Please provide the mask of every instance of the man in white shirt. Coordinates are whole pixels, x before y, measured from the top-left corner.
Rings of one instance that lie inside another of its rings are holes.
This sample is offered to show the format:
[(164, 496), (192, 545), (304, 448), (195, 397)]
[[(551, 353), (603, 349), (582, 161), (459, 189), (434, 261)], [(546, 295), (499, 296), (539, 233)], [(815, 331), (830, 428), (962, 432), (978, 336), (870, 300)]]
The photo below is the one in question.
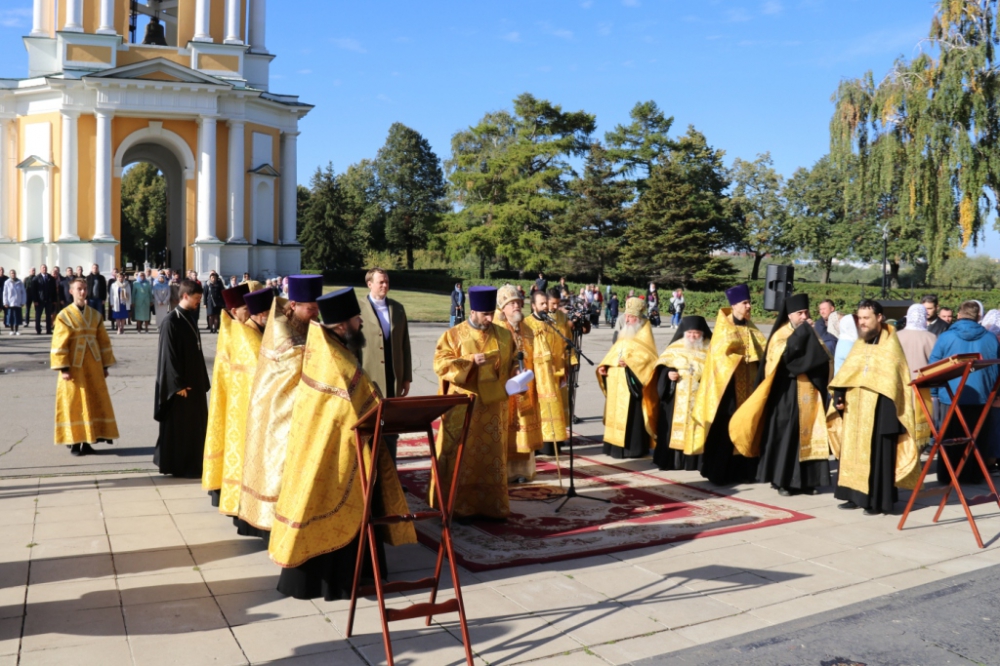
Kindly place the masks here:
[[(387, 297), (389, 289), (389, 276), (383, 268), (373, 268), (365, 275), (369, 293), (363, 300), (359, 299), (362, 319), (366, 342), (363, 347), (352, 350), (361, 361), (363, 368), (385, 398), (403, 397), (408, 394), (412, 379), (412, 361), (407, 319), (403, 305)], [(394, 460), (396, 456), (396, 437), (386, 437), (386, 443)]]

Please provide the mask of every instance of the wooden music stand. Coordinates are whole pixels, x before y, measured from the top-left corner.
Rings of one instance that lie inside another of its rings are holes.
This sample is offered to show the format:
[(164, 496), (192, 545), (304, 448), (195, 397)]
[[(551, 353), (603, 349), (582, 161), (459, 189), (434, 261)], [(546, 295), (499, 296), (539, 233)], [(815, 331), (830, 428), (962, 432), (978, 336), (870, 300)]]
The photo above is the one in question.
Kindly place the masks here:
[[(457, 612), (468, 665), (473, 666), (473, 657), (450, 529), (458, 477), (475, 399), (473, 395), (448, 395), (442, 396), (411, 397), (386, 399), (360, 417), (353, 427), (364, 499), (364, 509), (346, 633), (348, 639), (352, 634), (354, 617), (358, 596), (377, 595), (388, 666), (394, 666), (394, 661), (388, 623), (425, 616), (429, 626), (433, 615)], [(431, 451), (432, 483), (441, 508), (401, 515), (397, 514), (372, 518), (371, 513), (377, 475), (377, 462), (383, 435), (422, 433), (427, 435)], [(434, 576), (418, 580), (383, 582), (375, 539), (377, 526), (440, 519), (442, 525)], [(464, 425), (458, 442), (450, 495), (443, 494), (432, 423), (451, 409), (460, 406), (466, 406)], [(398, 609), (386, 609), (385, 596), (392, 593), (412, 591), (430, 589), (430, 601)], [(455, 595), (453, 599), (436, 604), (436, 598), (440, 582), (443, 558), (447, 554)], [(374, 572), (374, 586), (360, 586), (366, 545)], [(371, 438), (371, 465), (368, 470), (364, 464), (364, 442)]]
[[(934, 440), (934, 444), (898, 525), (898, 529), (902, 530), (936, 455), (940, 456), (949, 472), (951, 481), (948, 485), (926, 491), (925, 495), (944, 493), (932, 522), (938, 521), (953, 489), (960, 500), (979, 548), (985, 547), (959, 481), (959, 476), (970, 456), (974, 456), (980, 467), (994, 498), (1000, 507), (1000, 501), (990, 475), (975, 443), (1000, 388), (1000, 375), (994, 384), (985, 407), (972, 431), (958, 408), (960, 397), (972, 372), (1000, 364), (1000, 359), (984, 360), (979, 353), (956, 355), (919, 370), (918, 375), (911, 383), (917, 400), (927, 420)], [(952, 400), (940, 427), (936, 428), (931, 414), (920, 393), (924, 388), (944, 388)], [(965, 451), (958, 465), (954, 469), (943, 447), (965, 445)], [(963, 437), (943, 439), (951, 421), (956, 415), (964, 433)], [(952, 392), (949, 381), (961, 378), (956, 390)]]

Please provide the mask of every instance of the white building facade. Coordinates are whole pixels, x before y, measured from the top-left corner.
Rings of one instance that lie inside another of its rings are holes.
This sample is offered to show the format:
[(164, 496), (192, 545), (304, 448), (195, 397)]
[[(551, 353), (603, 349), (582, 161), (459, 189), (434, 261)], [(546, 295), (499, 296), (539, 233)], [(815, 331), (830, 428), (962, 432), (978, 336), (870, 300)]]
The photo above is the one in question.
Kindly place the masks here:
[[(269, 68), (274, 56), (265, 48), (266, 0), (34, 0), (32, 32), (23, 39), (30, 58), (27, 79), (0, 78), (0, 266), (26, 271), (41, 264), (64, 267), (97, 263), (104, 274), (120, 264), (122, 171), (133, 163), (150, 162), (166, 176), (168, 194), (166, 266), (178, 270), (195, 270), (204, 278), (212, 269), (225, 276), (250, 272), (256, 279), (299, 272), (301, 251), (296, 238), (297, 148), (299, 120), (312, 109), (293, 96), (270, 93)], [(158, 44), (142, 44), (133, 27), (153, 15), (163, 26)]]

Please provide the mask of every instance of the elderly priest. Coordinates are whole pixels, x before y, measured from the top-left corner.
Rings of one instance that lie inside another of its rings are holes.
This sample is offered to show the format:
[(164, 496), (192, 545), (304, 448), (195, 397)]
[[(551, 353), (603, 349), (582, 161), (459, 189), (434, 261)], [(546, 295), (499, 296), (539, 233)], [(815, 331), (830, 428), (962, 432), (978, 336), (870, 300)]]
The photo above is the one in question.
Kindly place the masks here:
[(816, 488), (830, 484), (829, 451), (826, 427), (826, 412), (829, 402), (827, 387), (832, 374), (832, 357), (809, 322), (809, 300), (807, 294), (796, 294), (785, 298), (765, 350), (765, 363), (759, 368), (757, 388), (747, 401), (738, 409), (729, 426), (730, 434), (738, 451), (746, 457), (760, 457), (756, 481), (770, 483), (781, 495), (816, 494)]
[[(365, 346), (360, 307), (351, 287), (320, 297), (317, 302), (323, 323), (311, 322), (293, 411), (280, 492), (269, 543), (270, 557), (284, 568), (278, 582), (278, 592), (300, 599), (323, 598), (327, 601), (350, 597), (358, 547), (364, 502), (358, 465), (370, 463), (358, 460), (352, 427), (360, 416), (380, 402), (379, 393), (350, 349)], [(375, 504), (383, 513), (400, 514), (410, 513), (390, 455), (384, 444), (380, 448), (377, 473), (379, 497)], [(384, 535), (392, 545), (417, 542), (411, 522), (384, 527)]]
[[(476, 285), (468, 290), (470, 312), (467, 320), (447, 330), (438, 340), (434, 360), (434, 369), (439, 379), (439, 393), (443, 395), (462, 394), (476, 396), (457, 484), (454, 516), (467, 519), (477, 516), (497, 520), (506, 519), (509, 514), (507, 474), (507, 451), (510, 422), (510, 401), (504, 385), (517, 371), (516, 346), (510, 333), (505, 327), (493, 325), (497, 299), (497, 288)], [(443, 491), (449, 494), (458, 444), (465, 418), (465, 408), (454, 408), (444, 415), (436, 441)], [(433, 507), (440, 507), (440, 498), (434, 497), (433, 486), (428, 498)]]
[(656, 386), (659, 403), (657, 446), (653, 455), (653, 461), (660, 470), (697, 470), (700, 463), (700, 456), (684, 454), (693, 436), (691, 416), (698, 388), (701, 382), (708, 349), (712, 334), (707, 322), (703, 316), (687, 316), (682, 319), (670, 343), (657, 360)]
[(606, 398), (604, 413), (604, 453), (616, 459), (644, 457), (656, 440), (656, 421), (658, 410), (658, 399), (654, 379), (657, 357), (657, 352), (650, 323), (645, 318), (644, 300), (637, 298), (628, 298), (625, 309), (625, 324), (616, 341), (596, 370), (598, 382)]

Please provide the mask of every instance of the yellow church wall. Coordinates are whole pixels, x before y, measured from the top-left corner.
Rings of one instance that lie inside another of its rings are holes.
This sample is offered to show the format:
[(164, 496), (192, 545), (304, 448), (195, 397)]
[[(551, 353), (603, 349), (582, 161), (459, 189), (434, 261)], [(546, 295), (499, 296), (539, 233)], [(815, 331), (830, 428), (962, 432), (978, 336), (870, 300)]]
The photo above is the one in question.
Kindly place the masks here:
[(189, 268), (195, 266), (194, 255), (194, 249), (191, 243), (197, 234), (197, 183), (196, 179), (186, 180), (186, 223), (185, 258), (186, 264)]
[(92, 115), (81, 115), (78, 121), (78, 165), (77, 172), (78, 176), (77, 201), (77, 234), (81, 240), (92, 240), (96, 229), (94, 195), (96, 187), (96, 117)]
[[(272, 148), (273, 166), (280, 174), (281, 172), (280, 129), (251, 123), (246, 123), (245, 146), (246, 172), (261, 165), (252, 164), (252, 154), (253, 150), (252, 139), (254, 133), (270, 134), (272, 138)], [(245, 230), (248, 235), (253, 223), (253, 206), (254, 200), (251, 188), (251, 179), (248, 172), (245, 187)], [(279, 177), (274, 184), (274, 240), (281, 240), (280, 212), (281, 196), (281, 182)]]
[(83, 0), (82, 15), (83, 13), (83, 24), (84, 32), (90, 34), (95, 34), (100, 26), (100, 13), (99, 0)]
[(111, 47), (92, 45), (68, 44), (66, 50), (66, 56), (68, 61), (101, 64), (111, 64), (113, 54)]
[(121, 51), (118, 53), (117, 64), (120, 67), (136, 63), (148, 61), (157, 58), (163, 58), (172, 62), (188, 67), (190, 67), (190, 56), (182, 55), (176, 51), (165, 49), (161, 47), (145, 47), (134, 45), (131, 44), (128, 51)]
[[(17, 118), (18, 136), (22, 137), (26, 136), (26, 127), (33, 124), (49, 122), (50, 126), (50, 136), (51, 156), (39, 156), (43, 158), (50, 157), (56, 168), (52, 169), (49, 186), (50, 190), (49, 194), (51, 205), (51, 233), (54, 240), (58, 238), (60, 227), (61, 180), (59, 167), (61, 163), (61, 114), (55, 112), (29, 116), (21, 116)], [(20, 237), (23, 231), (21, 222), (24, 214), (22, 196), (24, 184), (22, 171), (18, 170), (17, 184), (18, 192), (18, 209), (16, 213), (17, 236), (20, 241), (34, 240)], [(19, 153), (15, 163), (19, 163), (25, 156)]]
[(128, 41), (129, 32), (130, 0), (116, 0), (115, 5), (115, 19), (112, 25), (115, 25), (117, 33), (122, 36)]
[[(113, 176), (111, 184), (111, 208), (112, 212), (111, 227), (111, 233), (114, 238), (121, 240), (121, 217), (120, 213), (121, 207), (121, 200), (122, 178)], [(115, 267), (121, 266), (121, 244), (115, 245)]]
[(178, 46), (182, 47), (186, 47), (191, 40), (194, 34), (195, 20), (195, 0), (179, 0), (177, 13), (178, 15)]
[(220, 44), (224, 42), (225, 36), (225, 0), (207, 0), (211, 3), (210, 26), (210, 33), (214, 42)]
[(217, 194), (216, 199), (216, 223), (215, 236), (224, 242), (228, 237), (228, 163), (229, 129), (225, 121), (217, 121), (217, 160), (215, 189)]
[(200, 53), (198, 59), (197, 69), (230, 72), (236, 73), (239, 69), (239, 56), (234, 56)]

